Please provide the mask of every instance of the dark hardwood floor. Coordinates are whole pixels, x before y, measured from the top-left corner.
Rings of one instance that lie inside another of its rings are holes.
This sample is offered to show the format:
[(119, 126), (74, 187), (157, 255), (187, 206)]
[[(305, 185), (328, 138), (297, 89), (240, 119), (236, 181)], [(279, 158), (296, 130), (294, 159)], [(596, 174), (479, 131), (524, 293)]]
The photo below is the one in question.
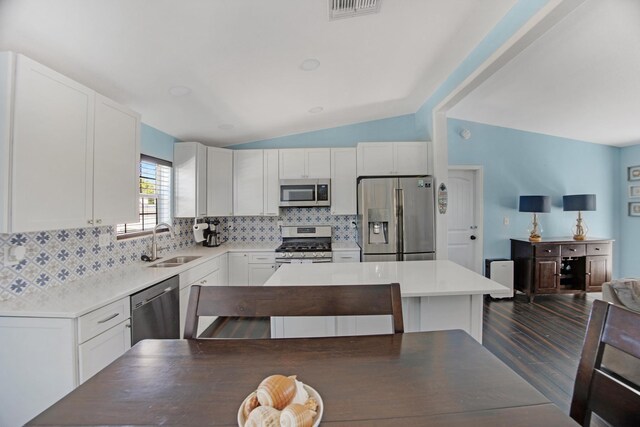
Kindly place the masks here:
[[(588, 319), (592, 303), (583, 295), (536, 296), (534, 303), (528, 303), (524, 295), (518, 295), (512, 300), (489, 300), (485, 301), (483, 340), (484, 345), (494, 354), (563, 410), (568, 413), (575, 375)], [(202, 336), (221, 338), (270, 338), (269, 318), (255, 319), (227, 318), (220, 319), (205, 332)]]
[(528, 303), (524, 295), (518, 295), (512, 300), (489, 300), (485, 302), (483, 333), (483, 345), (563, 410), (568, 413), (577, 368), (592, 302), (583, 295), (536, 296), (534, 303)]

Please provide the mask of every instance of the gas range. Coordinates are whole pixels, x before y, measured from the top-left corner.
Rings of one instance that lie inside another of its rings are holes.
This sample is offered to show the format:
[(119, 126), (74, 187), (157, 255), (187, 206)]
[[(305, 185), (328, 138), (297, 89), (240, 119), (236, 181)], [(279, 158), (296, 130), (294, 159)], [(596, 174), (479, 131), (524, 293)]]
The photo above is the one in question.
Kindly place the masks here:
[(331, 246), (332, 226), (282, 226), (282, 233), (283, 242), (276, 250), (276, 263), (288, 263), (331, 262), (332, 257)]

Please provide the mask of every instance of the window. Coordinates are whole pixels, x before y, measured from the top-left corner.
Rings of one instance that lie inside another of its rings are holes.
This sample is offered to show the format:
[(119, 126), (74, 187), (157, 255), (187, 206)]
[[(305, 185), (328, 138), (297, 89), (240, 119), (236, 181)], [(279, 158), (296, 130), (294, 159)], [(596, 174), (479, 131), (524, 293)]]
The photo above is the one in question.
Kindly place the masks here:
[(140, 169), (140, 195), (139, 218), (138, 223), (120, 224), (116, 226), (116, 233), (119, 239), (125, 237), (142, 235), (151, 233), (153, 229), (158, 223), (165, 222), (171, 224), (171, 197), (172, 167), (170, 162), (141, 154)]

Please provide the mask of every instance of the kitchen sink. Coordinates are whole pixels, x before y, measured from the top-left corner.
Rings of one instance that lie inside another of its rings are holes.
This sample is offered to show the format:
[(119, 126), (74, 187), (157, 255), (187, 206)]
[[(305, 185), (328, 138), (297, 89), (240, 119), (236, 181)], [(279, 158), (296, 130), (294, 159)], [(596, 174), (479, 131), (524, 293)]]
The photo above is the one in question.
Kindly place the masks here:
[(200, 256), (180, 256), (172, 258), (166, 260), (149, 266), (151, 268), (162, 268), (177, 267), (192, 261), (200, 258)]

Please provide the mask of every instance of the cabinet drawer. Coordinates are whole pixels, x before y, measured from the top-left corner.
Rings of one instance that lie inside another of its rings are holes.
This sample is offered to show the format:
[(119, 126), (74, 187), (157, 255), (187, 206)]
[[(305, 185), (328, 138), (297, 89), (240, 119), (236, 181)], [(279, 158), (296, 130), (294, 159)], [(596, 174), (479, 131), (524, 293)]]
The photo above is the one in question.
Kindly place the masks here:
[(535, 257), (546, 256), (560, 256), (560, 246), (555, 244), (544, 244), (540, 245), (535, 245)]
[(131, 331), (129, 322), (127, 321), (119, 324), (78, 346), (80, 383), (83, 383), (123, 354), (131, 347)]
[(82, 343), (94, 337), (116, 325), (122, 322), (130, 317), (130, 299), (127, 297), (99, 309), (93, 311), (83, 316), (78, 319), (78, 342)]
[(250, 253), (249, 258), (249, 263), (252, 264), (271, 264), (275, 263), (275, 253), (273, 252), (267, 252), (265, 253)]
[(563, 257), (580, 257), (586, 255), (586, 249), (585, 244), (576, 244), (572, 245), (562, 245), (561, 253)]
[(220, 268), (220, 260), (221, 256), (219, 256), (183, 272), (179, 274), (180, 282), (180, 287), (181, 289), (188, 285), (193, 283), (206, 276), (216, 271)]
[(332, 255), (332, 261), (335, 263), (358, 262), (360, 262), (360, 253), (355, 251), (335, 251)]
[(611, 253), (611, 246), (613, 246), (609, 243), (591, 243), (586, 245), (587, 247), (587, 255), (610, 255)]

